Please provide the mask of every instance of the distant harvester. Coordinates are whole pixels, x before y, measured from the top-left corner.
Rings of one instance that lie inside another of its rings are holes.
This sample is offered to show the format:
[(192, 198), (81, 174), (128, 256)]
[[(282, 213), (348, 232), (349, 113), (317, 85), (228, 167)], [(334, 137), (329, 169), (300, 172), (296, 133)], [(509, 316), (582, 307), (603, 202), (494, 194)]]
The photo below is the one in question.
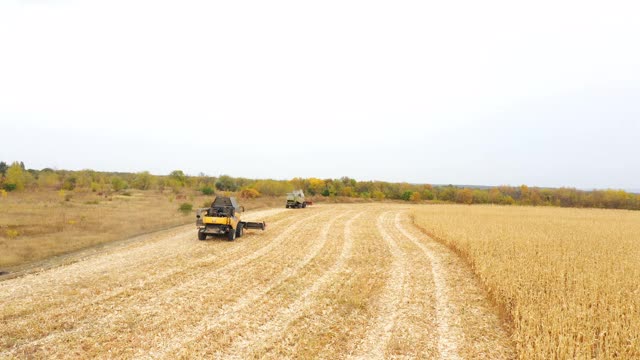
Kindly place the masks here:
[(305, 201), (305, 196), (302, 190), (295, 190), (291, 193), (288, 193), (287, 196), (286, 208), (304, 208), (308, 205), (314, 204), (310, 201)]

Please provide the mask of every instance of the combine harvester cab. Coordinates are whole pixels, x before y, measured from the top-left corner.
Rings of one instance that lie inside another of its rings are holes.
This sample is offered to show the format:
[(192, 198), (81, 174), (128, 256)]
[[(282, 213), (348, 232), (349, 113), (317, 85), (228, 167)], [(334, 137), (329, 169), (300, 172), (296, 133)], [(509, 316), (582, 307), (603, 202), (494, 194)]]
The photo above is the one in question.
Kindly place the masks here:
[(291, 193), (287, 193), (287, 197), (286, 208), (306, 208), (307, 205), (311, 205), (314, 204), (310, 201), (306, 201), (305, 198), (304, 194), (302, 190), (295, 190)]
[(266, 226), (266, 222), (247, 222), (241, 220), (241, 213), (244, 212), (244, 207), (238, 205), (237, 200), (233, 197), (216, 197), (209, 208), (202, 208), (197, 210), (196, 217), (196, 225), (198, 229), (198, 240), (205, 240), (208, 235), (226, 235), (229, 241), (232, 241), (239, 237), (243, 236), (245, 229), (256, 229), (265, 230)]

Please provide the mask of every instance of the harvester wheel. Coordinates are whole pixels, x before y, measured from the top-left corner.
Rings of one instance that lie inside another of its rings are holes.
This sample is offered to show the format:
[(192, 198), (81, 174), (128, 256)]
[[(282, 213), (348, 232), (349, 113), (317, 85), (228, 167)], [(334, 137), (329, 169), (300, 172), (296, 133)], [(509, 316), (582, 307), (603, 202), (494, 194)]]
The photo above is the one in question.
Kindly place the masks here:
[(302, 208), (306, 208), (306, 203), (303, 203), (302, 206)]
[(244, 224), (240, 223), (237, 228), (236, 233), (236, 237), (239, 238), (243, 236), (244, 232)]
[(201, 240), (205, 240), (207, 236), (203, 231), (198, 231), (198, 239)]
[(236, 237), (236, 230), (232, 229), (227, 233), (228, 239), (230, 241), (234, 241)]

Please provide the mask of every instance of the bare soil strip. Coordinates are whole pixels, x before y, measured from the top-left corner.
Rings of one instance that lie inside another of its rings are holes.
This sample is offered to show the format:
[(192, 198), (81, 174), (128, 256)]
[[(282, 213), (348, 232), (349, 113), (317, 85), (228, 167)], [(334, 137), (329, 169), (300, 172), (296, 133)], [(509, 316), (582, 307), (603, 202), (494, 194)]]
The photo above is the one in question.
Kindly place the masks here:
[(385, 350), (385, 358), (394, 359), (419, 358), (439, 358), (437, 343), (438, 336), (435, 292), (435, 286), (431, 272), (431, 264), (418, 247), (401, 234), (395, 226), (395, 216), (399, 212), (395, 211), (384, 218), (382, 224), (387, 234), (392, 237), (403, 253), (407, 269), (405, 283), (403, 290), (402, 299), (397, 308), (397, 317)]
[(452, 307), (455, 306), (449, 302), (449, 289), (445, 275), (445, 270), (441, 264), (440, 258), (432, 251), (415, 237), (404, 229), (400, 222), (400, 214), (396, 214), (395, 219), (395, 228), (413, 243), (418, 246), (429, 260), (431, 264), (431, 273), (435, 284), (434, 288), (436, 304), (438, 331), (438, 348), (441, 358), (446, 359), (459, 359), (458, 350), (458, 341), (462, 338), (456, 329), (451, 327), (456, 310)]
[(381, 307), (374, 322), (365, 339), (363, 340), (356, 353), (355, 358), (379, 359), (384, 358), (386, 348), (398, 315), (398, 309), (403, 301), (405, 281), (407, 277), (407, 266), (404, 253), (390, 234), (388, 233), (383, 224), (383, 219), (389, 213), (383, 213), (378, 218), (376, 222), (377, 229), (389, 248), (392, 258), (392, 262), (388, 281), (380, 299), (381, 303)]

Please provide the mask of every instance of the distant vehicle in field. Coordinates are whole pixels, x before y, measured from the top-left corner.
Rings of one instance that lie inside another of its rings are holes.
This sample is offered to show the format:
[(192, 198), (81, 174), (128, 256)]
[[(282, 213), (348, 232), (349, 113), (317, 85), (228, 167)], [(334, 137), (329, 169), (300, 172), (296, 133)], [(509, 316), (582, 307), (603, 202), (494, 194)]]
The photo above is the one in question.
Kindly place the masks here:
[(304, 208), (308, 205), (312, 205), (312, 201), (306, 201), (305, 198), (304, 194), (302, 190), (295, 190), (291, 193), (288, 193), (287, 196), (286, 208)]
[(197, 210), (196, 217), (196, 225), (198, 229), (198, 240), (205, 240), (207, 235), (226, 234), (229, 241), (232, 241), (244, 235), (244, 229), (258, 229), (265, 230), (266, 226), (266, 222), (249, 222), (241, 221), (240, 217), (242, 212), (244, 212), (244, 207), (238, 205), (236, 198), (232, 197), (222, 197), (218, 196), (214, 200), (209, 208), (202, 208)]

